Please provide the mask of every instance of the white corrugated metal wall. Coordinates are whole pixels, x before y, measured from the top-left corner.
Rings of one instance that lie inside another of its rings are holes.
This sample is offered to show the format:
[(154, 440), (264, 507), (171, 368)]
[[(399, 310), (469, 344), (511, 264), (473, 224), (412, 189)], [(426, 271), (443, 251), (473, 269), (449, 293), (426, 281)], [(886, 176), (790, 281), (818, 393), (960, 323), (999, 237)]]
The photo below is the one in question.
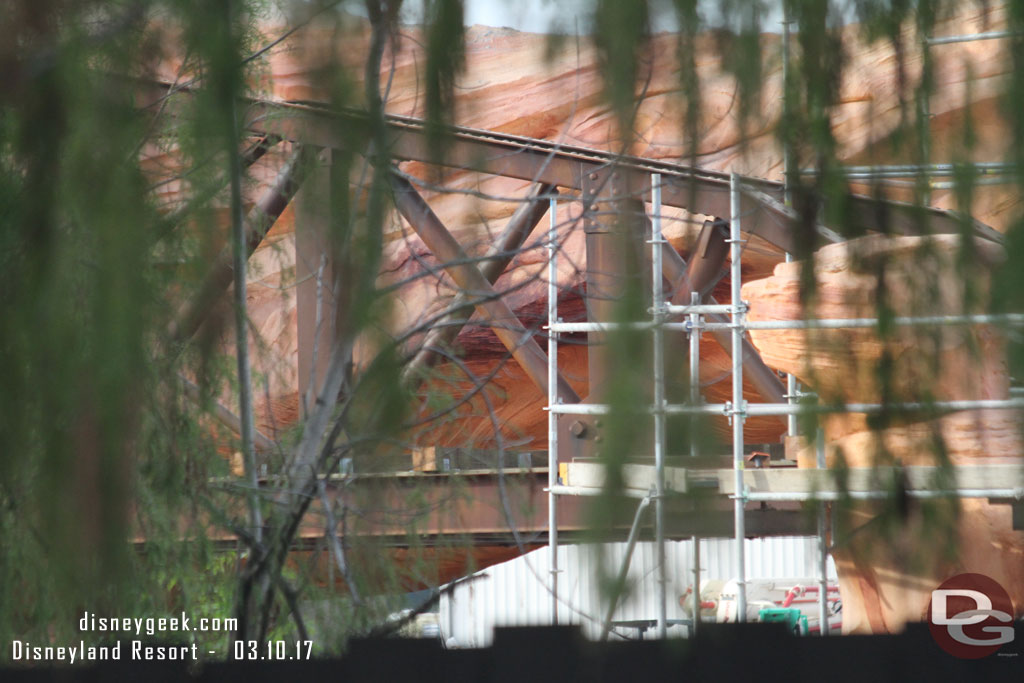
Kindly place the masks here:
[[(483, 647), (491, 644), (494, 626), (550, 624), (549, 549), (542, 548), (510, 561), (481, 570), (474, 579), (441, 596), (439, 618), (442, 638), (460, 647)], [(581, 625), (588, 638), (598, 638), (607, 603), (602, 598), (599, 585), (601, 553), (604, 558), (606, 576), (615, 576), (625, 555), (626, 543), (597, 545), (567, 545), (559, 547), (559, 623)], [(818, 576), (817, 539), (810, 537), (746, 539), (746, 574), (748, 579), (811, 579)], [(622, 596), (614, 616), (615, 621), (652, 620), (656, 618), (656, 545), (650, 541), (636, 544), (627, 580), (626, 594)], [(693, 550), (691, 540), (666, 543), (669, 583), (667, 587), (668, 619), (682, 619), (686, 616), (677, 601), (692, 584)], [(733, 579), (737, 568), (735, 542), (729, 539), (702, 539), (701, 544), (701, 581)], [(828, 570), (830, 579), (836, 580), (835, 569), (829, 557)], [(684, 627), (670, 629), (671, 635), (685, 635)]]

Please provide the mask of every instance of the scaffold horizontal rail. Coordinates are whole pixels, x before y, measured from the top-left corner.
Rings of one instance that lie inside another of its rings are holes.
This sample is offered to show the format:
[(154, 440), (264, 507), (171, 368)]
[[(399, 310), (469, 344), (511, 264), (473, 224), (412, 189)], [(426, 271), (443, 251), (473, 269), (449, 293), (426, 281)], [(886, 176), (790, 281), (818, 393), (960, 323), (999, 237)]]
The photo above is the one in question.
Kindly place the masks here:
[[(943, 326), (966, 325), (996, 325), (1019, 326), (1024, 325), (1024, 314), (1007, 314), (944, 315), (940, 316), (905, 316), (895, 317), (886, 323), (898, 326)], [(870, 328), (879, 326), (879, 318), (840, 318), (830, 319), (777, 320), (773, 321), (746, 321), (744, 327), (749, 330), (825, 329)], [(715, 329), (715, 323), (707, 323), (705, 329)]]
[[(809, 500), (832, 501), (847, 497), (855, 499), (880, 499), (893, 495), (896, 481), (910, 497), (930, 498), (937, 497), (989, 498), (1011, 501), (1024, 500), (1024, 461), (1017, 463), (986, 463), (945, 467), (927, 466), (852, 468), (845, 470), (842, 486), (838, 482), (834, 471), (826, 469), (785, 467), (754, 468), (742, 470), (742, 497), (749, 501), (800, 501)], [(666, 493), (683, 494), (698, 489), (729, 497), (736, 497), (736, 473), (734, 469), (710, 469), (665, 467)], [(571, 462), (562, 465), (564, 483), (552, 491), (561, 495), (598, 495), (605, 487), (608, 472), (604, 464), (591, 462)], [(621, 469), (622, 494), (631, 497), (647, 495), (656, 476), (655, 466), (630, 463)]]
[[(748, 493), (744, 498), (749, 502), (800, 502), (804, 501), (833, 502), (845, 499), (862, 500), (883, 500), (894, 496), (894, 491), (850, 491), (774, 492)], [(916, 498), (984, 498), (1019, 501), (1024, 499), (1024, 488), (977, 489), (905, 490), (907, 497)]]
[(658, 323), (639, 321), (637, 322), (590, 322), (554, 323), (545, 327), (550, 333), (580, 333), (601, 332), (622, 331), (626, 330), (639, 331), (650, 330), (657, 326)]
[(983, 40), (990, 40), (1007, 38), (1016, 36), (1016, 32), (1001, 30), (970, 34), (931, 37), (925, 38), (928, 45), (940, 45), (947, 44), (971, 42)]
[(666, 305), (663, 310), (670, 315), (688, 315), (692, 313), (703, 314), (729, 314), (733, 312), (733, 308), (731, 304), (700, 304), (692, 305)]
[[(669, 415), (729, 415), (740, 412), (749, 417), (796, 415), (806, 414), (853, 413), (876, 414), (886, 412), (897, 413), (940, 412), (967, 410), (991, 410), (1024, 409), (1024, 398), (955, 400), (924, 402), (864, 403), (829, 404), (745, 403), (740, 409), (736, 409), (733, 403), (711, 403), (698, 405), (676, 404), (665, 404), (662, 411)], [(557, 414), (588, 415), (605, 415), (612, 412), (607, 404), (559, 404), (545, 408)], [(653, 414), (656, 408), (648, 405), (646, 412)]]
[[(920, 176), (930, 176), (947, 177), (955, 175), (960, 168), (969, 168), (980, 175), (1015, 173), (1017, 169), (1017, 164), (1002, 162), (968, 162), (962, 164), (942, 163), (918, 165), (913, 164), (866, 166), (847, 166), (840, 169), (844, 176), (848, 178), (867, 179), (894, 178), (910, 178)], [(802, 175), (817, 175), (818, 169), (809, 168), (800, 170)]]
[[(1024, 326), (1024, 313), (1004, 314), (943, 315), (935, 316), (901, 316), (893, 318), (885, 324), (902, 327), (981, 325)], [(743, 322), (743, 328), (749, 330), (849, 329), (872, 328), (879, 326), (879, 318), (855, 318), (813, 319), (795, 320), (760, 320)], [(642, 331), (654, 329), (658, 324), (651, 321), (619, 322), (589, 322), (555, 323), (549, 327), (550, 332), (561, 333), (606, 332), (620, 330)], [(666, 311), (671, 314), (689, 313), (732, 312), (732, 305), (704, 305), (696, 307), (682, 306), (667, 306)], [(734, 322), (701, 322), (701, 331), (730, 330), (736, 326)], [(687, 331), (693, 327), (690, 322), (669, 322), (661, 324), (664, 329), (672, 331)]]

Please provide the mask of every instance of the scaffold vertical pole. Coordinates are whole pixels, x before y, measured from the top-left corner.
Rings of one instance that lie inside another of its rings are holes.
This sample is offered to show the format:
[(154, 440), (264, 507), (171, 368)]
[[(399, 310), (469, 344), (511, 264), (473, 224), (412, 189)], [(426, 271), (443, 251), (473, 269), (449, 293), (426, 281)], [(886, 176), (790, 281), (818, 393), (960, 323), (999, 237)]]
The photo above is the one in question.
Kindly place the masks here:
[[(788, 125), (788, 95), (790, 60), (790, 22), (788, 10), (788, 3), (784, 2), (783, 7), (784, 15), (783, 19), (782, 54), (782, 115), (784, 125)], [(790, 179), (792, 171), (792, 163), (793, 151), (789, 133), (784, 136), (783, 163), (783, 176), (784, 202), (787, 207), (793, 207)]]
[(738, 623), (746, 621), (745, 538), (745, 495), (743, 479), (744, 459), (744, 436), (743, 429), (745, 406), (743, 395), (743, 357), (744, 315), (741, 297), (741, 258), (742, 254), (741, 229), (741, 208), (739, 178), (737, 174), (730, 173), (730, 260), (732, 323), (732, 408), (731, 412), (733, 439), (734, 492), (734, 523), (738, 574), (736, 603)]
[[(700, 345), (700, 332), (702, 317), (700, 313), (694, 312), (689, 314), (689, 331), (690, 335), (689, 342), (689, 375), (690, 403), (694, 406), (701, 404), (699, 363)], [(697, 436), (698, 416), (693, 415), (690, 422), (690, 457), (697, 457), (699, 453), (699, 448)], [(700, 304), (699, 292), (692, 292), (690, 304), (695, 305)]]
[[(689, 315), (690, 330), (689, 349), (689, 367), (690, 399), (691, 405), (696, 406), (701, 402), (700, 385), (700, 342), (701, 314), (694, 312)], [(693, 576), (694, 612), (692, 616), (692, 623), (691, 634), (696, 637), (699, 629), (700, 615), (700, 537), (695, 535), (691, 539), (693, 550)], [(696, 457), (700, 454), (697, 431), (699, 417), (695, 414), (690, 420), (690, 457)], [(695, 305), (701, 303), (698, 292), (692, 292), (691, 297), (691, 304)]]
[[(792, 374), (786, 373), (786, 401), (791, 404), (796, 402), (798, 391), (796, 377)], [(796, 437), (799, 433), (798, 418), (795, 413), (787, 415), (787, 437)], [(789, 263), (793, 261), (791, 253), (785, 253), (785, 262)]]
[[(929, 36), (922, 36), (919, 47), (921, 51), (922, 77), (922, 91), (919, 96), (920, 120), (919, 124), (921, 128), (918, 132), (920, 148), (920, 156), (919, 163), (926, 167), (930, 162), (931, 152), (931, 136), (930, 123), (931, 115), (930, 100), (932, 85), (931, 58)], [(931, 205), (931, 179), (918, 175), (918, 182), (923, 184), (922, 204), (926, 206)]]
[[(783, 97), (782, 108), (784, 121), (788, 121), (788, 93), (790, 58), (790, 23), (788, 3), (783, 3), (784, 7), (782, 49), (782, 87)], [(789, 133), (784, 138), (783, 178), (784, 202), (786, 206), (792, 208), (793, 204), (791, 181), (793, 150)], [(786, 386), (787, 402), (791, 403), (795, 402), (797, 391), (796, 379), (792, 374), (786, 373)], [(788, 415), (787, 420), (787, 436), (794, 437), (798, 435), (797, 415)], [(792, 262), (792, 256), (788, 251), (784, 256), (787, 263)]]
[(557, 251), (558, 247), (557, 222), (557, 199), (553, 197), (549, 200), (548, 281), (548, 402), (549, 407), (548, 418), (548, 512), (551, 594), (551, 623), (558, 625), (558, 556), (557, 499), (554, 488), (558, 483), (558, 416), (551, 408), (558, 402), (557, 381), (557, 355), (558, 349), (557, 334), (553, 330), (554, 324), (558, 321), (557, 306), (558, 297), (557, 282)]
[(661, 224), (661, 175), (655, 172), (651, 177), (652, 206), (651, 229), (652, 277), (652, 313), (655, 325), (652, 331), (653, 344), (654, 416), (654, 453), (656, 474), (655, 523), (658, 568), (657, 589), (657, 600), (658, 604), (657, 623), (659, 638), (667, 638), (667, 573), (664, 530), (665, 456), (665, 392), (664, 337), (661, 325), (665, 316), (665, 303), (662, 288), (662, 247), (664, 242)]
[[(826, 503), (819, 501), (817, 512), (817, 527), (820, 565), (819, 570), (819, 607), (820, 635), (825, 636), (829, 634), (828, 612), (827, 537), (826, 512)], [(819, 426), (816, 433), (815, 445), (816, 451), (816, 464), (819, 469), (824, 469), (826, 465), (824, 442), (824, 430)]]
[(694, 611), (692, 617), (692, 627), (691, 632), (692, 636), (696, 637), (700, 631), (702, 597), (701, 596), (701, 577), (700, 562), (701, 558), (700, 547), (700, 536), (692, 536), (694, 586), (693, 590), (694, 602)]

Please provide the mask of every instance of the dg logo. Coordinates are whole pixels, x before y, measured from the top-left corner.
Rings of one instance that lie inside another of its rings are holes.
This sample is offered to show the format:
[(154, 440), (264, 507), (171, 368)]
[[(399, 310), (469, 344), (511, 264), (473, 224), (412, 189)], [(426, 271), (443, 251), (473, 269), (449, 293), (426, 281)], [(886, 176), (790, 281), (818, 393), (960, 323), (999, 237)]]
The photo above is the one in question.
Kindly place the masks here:
[(977, 659), (992, 655), (1003, 645), (1013, 641), (1015, 633), (1013, 623), (1014, 608), (1009, 595), (1001, 585), (989, 577), (979, 574), (968, 573), (955, 576), (945, 581), (932, 592), (927, 617), (932, 636), (943, 650), (956, 657), (967, 659)]

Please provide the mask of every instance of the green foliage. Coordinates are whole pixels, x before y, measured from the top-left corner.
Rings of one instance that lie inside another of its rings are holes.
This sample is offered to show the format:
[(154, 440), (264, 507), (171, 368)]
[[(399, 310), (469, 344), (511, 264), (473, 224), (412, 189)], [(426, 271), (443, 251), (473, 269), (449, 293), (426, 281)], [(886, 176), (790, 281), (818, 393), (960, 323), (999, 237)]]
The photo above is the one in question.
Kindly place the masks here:
[[(196, 197), (212, 197), (225, 181), (225, 168), (209, 150), (235, 148), (238, 140), (222, 126), (246, 77), (242, 57), (251, 36), (246, 13), (227, 14), (223, 3), (106, 2), (105, 6), (59, 2), (34, 10), (31, 2), (5, 5), (10, 41), (1, 61), (8, 76), (0, 90), (0, 330), (0, 412), (0, 522), (3, 526), (0, 637), (46, 641), (71, 636), (83, 609), (104, 616), (146, 616), (166, 613), (173, 603), (197, 615), (208, 609), (230, 617), (230, 605), (212, 593), (234, 592), (233, 554), (212, 556), (200, 510), (209, 478), (226, 470), (205, 427), (210, 420), (180, 394), (179, 374), (200, 376), (208, 397), (223, 387), (211, 352), (162, 354), (163, 339), (176, 312), (170, 292), (189, 293), (190, 279), (165, 264), (183, 262), (197, 273), (219, 228), (193, 205), (190, 231), (170, 231), (138, 157), (147, 144), (180, 155)], [(153, 45), (168, 45), (164, 29), (178, 29), (188, 55), (183, 72), (198, 66), (219, 85), (220, 99), (199, 94), (192, 112), (194, 127), (168, 125), (168, 121), (140, 114), (133, 77), (145, 77), (162, 56)], [(146, 538), (144, 551), (133, 546), (136, 535)]]
[[(0, 55), (0, 300), (0, 640), (66, 641), (82, 610), (113, 616), (147, 616), (173, 611), (224, 618), (248, 610), (248, 635), (299, 635), (304, 604), (312, 633), (331, 633), (325, 649), (338, 651), (349, 634), (368, 631), (399, 606), (402, 591), (436, 582), (436, 556), (448, 548), (428, 547), (417, 533), (441, 504), (411, 490), (401, 511), (378, 510), (387, 490), (353, 502), (340, 493), (339, 524), (375, 532), (382, 519), (404, 533), (409, 555), (400, 565), (380, 538), (352, 533), (343, 601), (335, 584), (318, 586), (322, 563), (338, 564), (325, 544), (301, 561), (288, 557), (302, 522), (325, 520), (310, 510), (319, 476), (335, 474), (343, 457), (369, 465), (403, 450), (410, 423), (410, 392), (401, 382), (403, 338), (389, 337), (390, 294), (377, 284), (391, 199), (379, 69), (381, 57), (397, 35), (398, 1), (364, 3), (372, 29), (367, 64), (362, 75), (331, 53), (317, 79), (336, 108), (362, 100), (370, 116), (366, 128), (337, 124), (330, 131), (354, 150), (371, 141), (367, 162), (351, 152), (332, 152), (333, 172), (318, 188), (329, 213), (330, 249), (338, 271), (340, 345), (351, 365), (357, 344), (365, 361), (347, 379), (300, 472), (259, 501), (265, 529), (251, 529), (245, 505), (251, 491), (230, 475), (217, 448), (237, 449), (233, 438), (211, 428), (217, 400), (240, 392), (232, 360), (217, 353), (221, 330), (213, 320), (194, 339), (172, 340), (181, 304), (199, 293), (223, 249), (224, 226), (217, 216), (225, 185), (242, 186), (238, 100), (260, 76), (264, 2), (125, 1), (101, 3), (6, 3), (6, 37)], [(888, 141), (892, 156), (927, 164), (934, 65), (926, 50), (919, 76), (907, 69), (907, 56), (954, 4), (928, 0), (784, 1), (794, 25), (793, 56), (776, 135), (795, 163), (789, 177), (798, 218), (799, 258), (812, 264), (819, 221), (848, 238), (866, 233), (852, 212), (833, 130), (847, 58), (841, 19), (851, 5), (861, 20), (863, 38), (893, 44), (902, 123)], [(627, 150), (637, 106), (650, 78), (650, 3), (593, 0), (591, 27), (608, 104), (616, 114)], [(644, 373), (649, 336), (628, 332), (608, 335), (611, 413), (599, 455), (609, 467), (608, 492), (615, 501), (627, 457), (649, 446)], [(454, 122), (454, 89), (466, 59), (463, 0), (427, 2), (425, 100), (432, 152), (443, 158), (444, 124)], [(763, 23), (768, 2), (721, 2), (723, 25), (716, 33), (722, 66), (736, 85), (736, 119), (745, 136), (761, 114), (766, 65)], [(696, 0), (674, 0), (684, 147), (696, 165), (702, 94), (697, 68), (698, 34), (710, 26)], [(1011, 127), (1006, 160), (1024, 161), (1024, 1), (1007, 4), (1011, 31), (1004, 115)], [(897, 538), (910, 515), (927, 534), (955, 524), (958, 508), (942, 505), (901, 506), (901, 481), (892, 480), (893, 497), (867, 532)], [(993, 288), (998, 310), (1022, 310), (1024, 230), (1019, 221), (1007, 233), (1008, 260)], [(967, 163), (977, 140), (967, 118), (954, 181), (958, 208), (969, 214), (977, 177)], [(476, 402), (462, 403), (446, 392), (429, 395), (429, 419), (454, 419), (487, 404), (494, 392), (484, 388)], [(176, 87), (188, 92), (150, 102), (133, 78), (148, 78), (171, 62), (178, 66)], [(633, 272), (617, 312), (621, 321), (647, 308), (642, 266), (624, 245)], [(988, 303), (970, 284), (977, 272), (974, 243), (962, 238), (956, 271), (964, 278), (964, 311)], [(873, 263), (882, 340), (895, 336), (885, 262)], [(280, 439), (273, 461), (284, 472), (303, 446), (305, 432)], [(142, 164), (143, 149), (166, 155), (182, 172), (168, 179)], [(313, 10), (339, 41), (347, 39), (337, 2)], [(596, 507), (594, 527), (605, 531), (631, 511), (612, 503)], [(169, 213), (158, 199), (162, 184), (182, 183), (185, 206)], [(914, 214), (925, 234), (927, 180), (922, 174), (913, 189)], [(891, 353), (877, 367), (884, 401), (896, 397)], [(843, 500), (836, 510), (842, 532), (853, 538), (855, 505)], [(674, 423), (674, 450), (710, 430)], [(817, 294), (813, 267), (804, 267), (801, 293), (811, 312)], [(1012, 375), (1024, 373), (1024, 351), (1017, 340), (1010, 345)], [(197, 402), (184, 397), (181, 377), (195, 378), (202, 394)], [(209, 634), (203, 644), (226, 650), (227, 635)], [(941, 437), (935, 434), (936, 462), (949, 465)], [(885, 412), (872, 425), (881, 429), (901, 422)], [(934, 305), (937, 293), (922, 286), (921, 307)], [(920, 272), (939, 277), (926, 249)], [(477, 379), (462, 365), (450, 384)], [(919, 347), (934, 350), (941, 339), (922, 336)], [(805, 165), (818, 171), (808, 179), (795, 172)], [(242, 537), (239, 546), (225, 546), (224, 537)]]
[(689, 153), (688, 163), (696, 167), (699, 141), (699, 128), (701, 113), (701, 91), (696, 62), (697, 36), (701, 27), (697, 0), (673, 0), (673, 10), (680, 29), (677, 56), (680, 66), (680, 75), (681, 97), (685, 102), (686, 108), (684, 126), (684, 138), (687, 142)]
[(453, 121), (455, 79), (463, 68), (465, 60), (465, 48), (463, 28), (464, 9), (462, 0), (429, 0), (425, 3), (427, 22), (427, 62), (425, 71), (426, 101), (426, 110), (433, 157), (439, 159), (444, 157), (444, 125)]
[(649, 35), (649, 12), (646, 0), (627, 2), (620, 0), (595, 0), (593, 19), (593, 37), (598, 52), (605, 88), (604, 94), (617, 116), (624, 132), (631, 132), (637, 92), (642, 83), (650, 74), (650, 68), (643, 69), (644, 51)]
[(0, 373), (5, 378), (0, 400), (3, 465), (0, 474), (1, 496), (8, 510), (17, 510), (22, 534), (31, 529), (56, 570), (65, 572), (54, 587), (57, 595), (82, 597), (119, 575), (126, 560), (127, 493), (134, 487), (134, 465), (127, 449), (142, 429), (141, 404), (160, 376), (147, 355), (148, 335), (159, 314), (160, 274), (138, 265), (149, 261), (149, 230), (157, 215), (145, 195), (145, 182), (133, 157), (145, 130), (126, 89), (113, 86), (101, 70), (113, 63), (140, 59), (135, 32), (126, 29), (106, 39), (85, 22), (61, 21), (54, 15), (41, 22), (14, 21), (11, 40), (20, 50), (0, 111), (3, 122), (0, 148), (4, 218), (0, 226), (4, 248), (0, 311)]
[(746, 136), (750, 119), (758, 115), (761, 110), (761, 87), (763, 80), (761, 33), (764, 4), (758, 0), (726, 0), (720, 4), (721, 12), (730, 24), (729, 28), (717, 34), (718, 51), (722, 58), (722, 69), (734, 77), (735, 87), (737, 120), (742, 140)]

